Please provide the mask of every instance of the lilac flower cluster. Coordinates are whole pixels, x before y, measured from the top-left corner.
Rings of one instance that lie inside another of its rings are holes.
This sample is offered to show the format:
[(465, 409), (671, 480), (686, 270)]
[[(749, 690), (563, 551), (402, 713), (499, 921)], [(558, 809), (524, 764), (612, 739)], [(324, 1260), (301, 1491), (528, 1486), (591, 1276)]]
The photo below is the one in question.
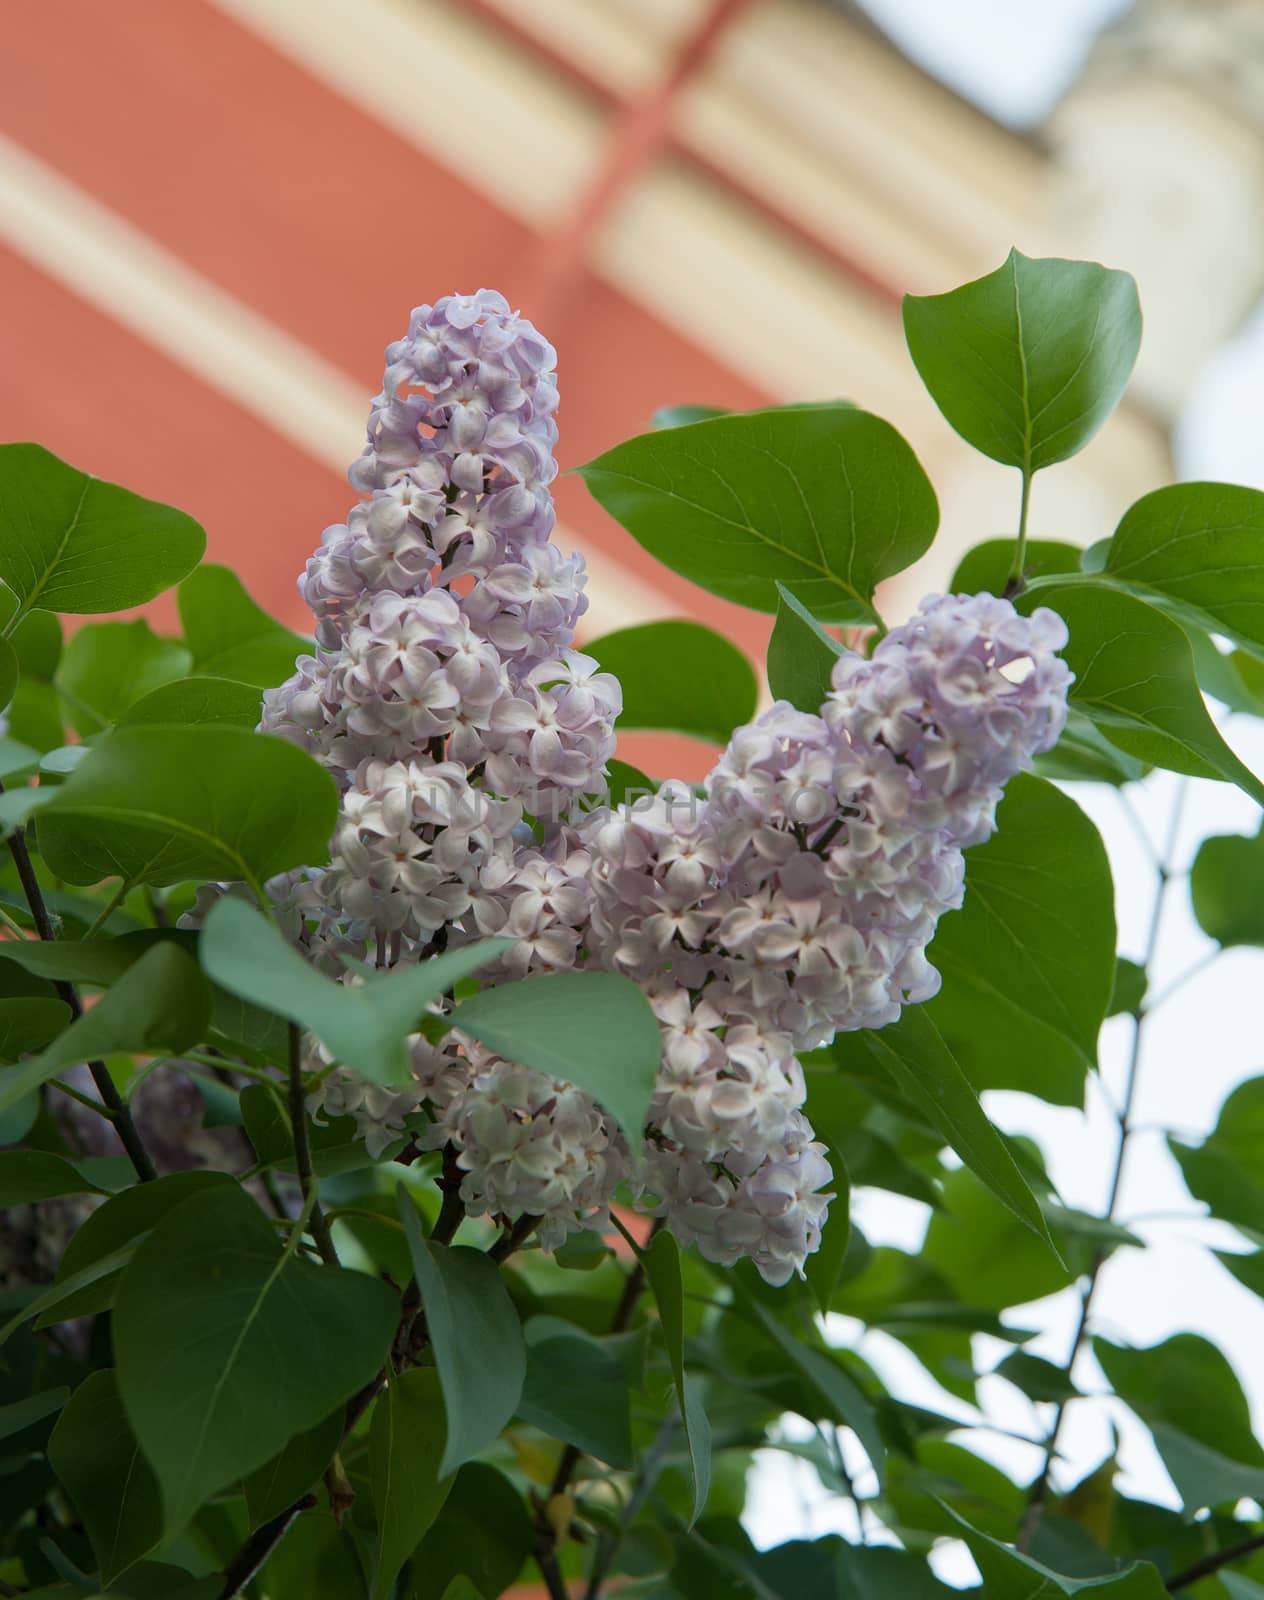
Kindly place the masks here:
[(494, 934), (514, 940), (490, 981), (586, 966), (618, 971), (641, 984), (662, 1027), (663, 1057), (646, 1130), (648, 1158), (635, 1178), (623, 1138), (590, 1097), (449, 1032), (441, 1046), (412, 1040), (413, 1086), (388, 1092), (313, 1053), (313, 1111), (354, 1117), (375, 1157), (410, 1130), (423, 1147), (448, 1148), (462, 1173), (461, 1198), (470, 1214), (537, 1217), (540, 1243), (552, 1249), (575, 1228), (604, 1226), (616, 1186), (636, 1181), (635, 1203), (718, 1263), (750, 1257), (768, 1282), (785, 1282), (819, 1241), (831, 1170), (804, 1114), (805, 1082), (797, 1055), (848, 1029), (881, 1027), (938, 988), (925, 953), (940, 914), (961, 902), (964, 848), (989, 834), (1002, 784), (1059, 736), (1069, 674), (1055, 654), (1066, 634), (1052, 612), (1021, 618), (1004, 599), (935, 596), (866, 656), (841, 656), (819, 717), (780, 703), (734, 735), (701, 794), (670, 784), (631, 807), (578, 810), (572, 801), (599, 793), (621, 702), (620, 685), (572, 646), (583, 604), (583, 561), (552, 546), (553, 350), (500, 296), (485, 290), (416, 310), (405, 338), (393, 345), (352, 482), (365, 496), (310, 560), (299, 587), (317, 619), (317, 652), (266, 697), (262, 728), (292, 739), (327, 764), (343, 791), (342, 812), (326, 871), (288, 875), (275, 889), (295, 938), (328, 971), (341, 951), (393, 963)]

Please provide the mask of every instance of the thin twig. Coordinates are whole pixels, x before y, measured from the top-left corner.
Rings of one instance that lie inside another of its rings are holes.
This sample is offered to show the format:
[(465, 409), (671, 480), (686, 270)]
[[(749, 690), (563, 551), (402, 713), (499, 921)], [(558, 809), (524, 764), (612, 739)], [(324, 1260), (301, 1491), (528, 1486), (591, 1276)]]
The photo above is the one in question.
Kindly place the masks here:
[(262, 1567), (298, 1515), (318, 1503), (315, 1495), (307, 1493), (269, 1521), (261, 1525), (246, 1541), (226, 1568), (219, 1600), (234, 1600)]
[[(569, 1443), (563, 1450), (546, 1502), (537, 1509), (535, 1558), (552, 1600), (567, 1600), (567, 1591), (558, 1566), (556, 1552), (558, 1534), (548, 1515), (548, 1506), (567, 1493), (574, 1473), (582, 1457), (582, 1451)], [(612, 1336), (626, 1331), (645, 1284), (645, 1272), (642, 1255), (638, 1252), (634, 1265), (626, 1276), (621, 1294), (612, 1317), (609, 1332)], [(662, 1219), (656, 1219), (650, 1230), (650, 1237), (662, 1226)]]
[(1204, 1557), (1173, 1577), (1167, 1584), (1169, 1593), (1176, 1593), (1220, 1571), (1225, 1567), (1264, 1548), (1264, 1531), (1251, 1536)]
[[(111, 1121), (140, 1181), (153, 1181), (157, 1176), (156, 1169), (145, 1147), (129, 1111), (103, 1060), (91, 1060), (87, 1065), (102, 1101), (108, 1110)], [(27, 846), (24, 828), (18, 827), (7, 841), (40, 940), (56, 942), (57, 929), (43, 896)], [(83, 1015), (79, 993), (73, 984), (63, 979), (54, 979), (54, 987), (57, 994), (70, 1009), (75, 1021)], [(0, 782), (0, 795), (5, 790)]]
[(450, 1143), (444, 1146), (442, 1171), (436, 1182), (442, 1194), (441, 1210), (430, 1235), (431, 1243), (450, 1244), (465, 1216), (464, 1206), (460, 1197), (461, 1171), (458, 1163), (456, 1147)]
[(498, 1264), (502, 1263), (521, 1247), (539, 1224), (540, 1217), (530, 1214), (524, 1214), (506, 1231), (496, 1241), (487, 1252), (490, 1258)]
[(626, 1533), (650, 1497), (664, 1460), (671, 1448), (679, 1424), (677, 1415), (670, 1413), (664, 1418), (655, 1440), (646, 1453), (635, 1487), (619, 1518), (617, 1533), (603, 1532), (600, 1537), (588, 1579), (584, 1600), (598, 1600), (601, 1588)]
[(131, 886), (127, 879), (122, 879), (118, 888), (106, 903), (82, 936), (85, 941), (89, 940), (99, 933), (108, 922), (110, 918), (123, 902)]
[(323, 1260), (330, 1266), (340, 1266), (338, 1254), (317, 1196), (318, 1185), (313, 1169), (307, 1125), (301, 1063), (301, 1031), (297, 1024), (289, 1023), (289, 1108), (297, 1173), (304, 1200), (310, 1203), (310, 1228)]
[[(1113, 1223), (1121, 1191), (1128, 1144), (1133, 1130), (1131, 1121), (1138, 1085), (1142, 1038), (1146, 1011), (1135, 1014), (1123, 1101), (1118, 1113), (1118, 1141), (1104, 1220)], [(1053, 1465), (1057, 1455), (1057, 1445), (1072, 1396), (1059, 1401), (1045, 1444), (1042, 1468), (1031, 1488), (1015, 1544), (1019, 1551), (1027, 1551), (1038, 1528), (1050, 1490)], [(1156, 865), (1157, 881), (1142, 966), (1148, 971), (1156, 953), (1163, 914), (1173, 873), (1172, 868), (1187, 785), (1182, 781), (1174, 801), (1166, 845)], [(1094, 1253), (1069, 1354), (1062, 1371), (1069, 1381), (1085, 1341), (1096, 1292), (1107, 1256), (1106, 1250), (1099, 1247)]]

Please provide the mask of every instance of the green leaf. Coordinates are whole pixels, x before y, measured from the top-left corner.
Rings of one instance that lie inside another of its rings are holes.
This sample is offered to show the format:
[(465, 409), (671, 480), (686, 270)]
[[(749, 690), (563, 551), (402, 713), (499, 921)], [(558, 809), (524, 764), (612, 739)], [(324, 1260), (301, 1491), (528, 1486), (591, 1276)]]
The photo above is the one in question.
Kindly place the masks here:
[(822, 1315), (828, 1312), (834, 1291), (839, 1282), (851, 1237), (850, 1197), (851, 1184), (840, 1147), (842, 1141), (818, 1128), (818, 1138), (826, 1138), (827, 1154), (832, 1173), (830, 1188), (834, 1193), (817, 1251), (808, 1258), (805, 1268), (807, 1281)]
[(975, 1092), (923, 1006), (906, 1007), (898, 1024), (876, 1032), (865, 1032), (856, 1036), (885, 1075), (891, 1080), (916, 1111), (940, 1131), (968, 1167), (1023, 1222), (1053, 1247), (1043, 1212), (1013, 1158), (1008, 1146), (984, 1112)]
[(306, 1027), (320, 1038), (336, 1058), (380, 1083), (404, 1083), (410, 1078), (404, 1039), (417, 1030), (428, 1005), (453, 984), (499, 956), (512, 941), (489, 940), (381, 974), (371, 974), (356, 986), (339, 984), (317, 971), (258, 911), (233, 896), (225, 896), (211, 909), (201, 933), (199, 953), (204, 970), (223, 990)]
[(1064, 1369), (1043, 1358), (1018, 1350), (1007, 1355), (994, 1370), (995, 1374), (1008, 1380), (1030, 1399), (1038, 1403), (1064, 1403), (1076, 1397), (1080, 1392), (1072, 1382)]
[(886, 1452), (873, 1407), (860, 1389), (835, 1360), (797, 1339), (759, 1302), (747, 1296), (744, 1301), (747, 1314), (756, 1317), (771, 1340), (794, 1367), (798, 1369), (827, 1404), (833, 1417), (852, 1429), (868, 1457), (877, 1477), (880, 1489), (886, 1486)]
[(0, 637), (0, 712), (6, 711), (19, 685), (20, 669), (16, 651), (8, 639)]
[(1145, 968), (1126, 958), (1120, 957), (1116, 959), (1115, 978), (1111, 1000), (1107, 1015), (1138, 1014), (1142, 1008), (1147, 991), (1148, 979)]
[(29, 1203), (71, 1194), (90, 1193), (100, 1194), (104, 1192), (69, 1161), (57, 1155), (41, 1150), (0, 1151), (0, 1208)]
[(482, 1252), (464, 1247), (431, 1246), (423, 1236), (414, 1203), (401, 1184), (397, 1194), (443, 1394), (448, 1430), (438, 1474), (444, 1478), (495, 1438), (517, 1410), (526, 1371), (526, 1351), (517, 1314), (494, 1262)]
[(285, 1257), (271, 1223), (239, 1187), (203, 1190), (169, 1211), (137, 1249), (116, 1292), (112, 1323), (120, 1392), (132, 1426), (161, 1484), (167, 1531), (178, 1530), (210, 1495), (270, 1460), (298, 1433), (311, 1428), (373, 1378), (384, 1360), (396, 1327), (398, 1299), (384, 1284), (358, 1273)]
[(651, 419), (651, 427), (657, 430), (675, 428), (692, 423), (730, 414), (729, 408), (718, 407), (698, 404), (680, 404), (659, 408), (653, 413)]
[(417, 1369), (390, 1377), (385, 1394), (376, 1401), (370, 1434), (369, 1466), (378, 1531), (371, 1600), (385, 1600), (393, 1591), (394, 1580), (437, 1517), (453, 1484), (452, 1476), (441, 1476), (437, 1466), (445, 1448), (445, 1415), (438, 1374), (432, 1369)]
[(838, 658), (845, 653), (843, 646), (824, 631), (818, 622), (790, 590), (778, 582), (778, 610), (767, 652), (768, 685), (775, 699), (788, 701), (798, 709), (817, 714), (832, 690), (831, 673)]
[(31, 1393), (12, 1403), (0, 1406), (0, 1440), (7, 1439), (23, 1431), (61, 1409), (69, 1396), (69, 1389), (63, 1386)]
[(367, 1588), (356, 1540), (349, 1531), (342, 1530), (327, 1511), (313, 1510), (299, 1517), (274, 1551), (263, 1570), (260, 1588), (267, 1600), (367, 1600)]
[(172, 944), (157, 944), (132, 966), (113, 988), (37, 1056), (0, 1074), (0, 1110), (6, 1109), (69, 1065), (121, 1053), (174, 1054), (204, 1037), (210, 1014), (210, 991), (191, 957)]
[(68, 642), (53, 680), (68, 702), (71, 722), (81, 735), (91, 735), (110, 725), (140, 697), (187, 674), (191, 663), (190, 653), (176, 641), (157, 637), (144, 620), (90, 624), (76, 631)]
[(534, 1547), (534, 1530), (521, 1496), (502, 1472), (482, 1462), (471, 1462), (460, 1468), (452, 1484), (440, 1518), (427, 1531), (413, 1561), (414, 1583), (403, 1591), (413, 1600), (428, 1600), (428, 1595), (448, 1595), (450, 1587), (464, 1576), (472, 1580), (477, 1596), (498, 1597), (514, 1582)]
[(1070, 642), (1061, 654), (1077, 676), (1070, 693), (1071, 703), (1093, 720), (1111, 742), (1143, 761), (1195, 776), (1223, 779), (1236, 784), (1264, 805), (1264, 786), (1223, 743), (1202, 702), (1188, 639), (1180, 627), (1155, 608), (1131, 596), (1085, 580), (1081, 584), (1045, 588), (1037, 584), (1028, 588), (1026, 600), (1055, 608), (1069, 625)]
[(1215, 1127), (1200, 1146), (1191, 1146), (1169, 1136), (1168, 1143), (1191, 1194), (1208, 1205), (1213, 1216), (1256, 1236), (1264, 1235), (1264, 1077), (1256, 1077), (1237, 1086), (1224, 1101)]
[(684, 1291), (679, 1248), (675, 1239), (668, 1231), (659, 1231), (650, 1242), (642, 1257), (646, 1277), (657, 1306), (663, 1337), (676, 1386), (677, 1401), (686, 1434), (693, 1484), (693, 1508), (690, 1527), (702, 1513), (709, 1493), (711, 1470), (711, 1439), (709, 1422), (699, 1403), (690, 1406), (689, 1381), (684, 1366)]
[(1258, 1249), (1252, 1253), (1240, 1254), (1223, 1251), (1214, 1251), (1217, 1258), (1248, 1291), (1264, 1299), (1264, 1249)]
[(202, 676), (182, 679), (155, 689), (133, 703), (119, 719), (119, 726), (162, 724), (189, 726), (207, 724), (226, 724), (252, 731), (260, 721), (261, 697), (259, 691), (246, 684), (217, 677)]
[(183, 581), (178, 592), (179, 611), (187, 645), (193, 656), (193, 669), (198, 675), (232, 680), (262, 689), (281, 683), (292, 675), (297, 657), (311, 652), (312, 641), (292, 632), (253, 602), (238, 577), (227, 567), (205, 563)]
[[(42, 1049), (69, 1023), (72, 1014), (69, 1006), (61, 1000), (37, 997), (17, 997), (0, 1001), (0, 1062), (11, 1063), (32, 1052)], [(0, 1074), (0, 1083), (4, 1082), (7, 1075)], [(19, 942), (5, 940), (6, 944)]]
[(314, 1427), (294, 1436), (273, 1459), (245, 1477), (241, 1485), (246, 1504), (250, 1527), (255, 1528), (279, 1514), (318, 1483), (339, 1447), (344, 1432), (344, 1412), (339, 1408)]
[(23, 613), (34, 607), (56, 612), (103, 613), (143, 604), (189, 573), (204, 553), (205, 534), (198, 524), (184, 513), (77, 470), (36, 444), (23, 443), (0, 446), (0, 577), (17, 596)]
[(607, 802), (612, 808), (625, 803), (633, 803), (645, 796), (655, 794), (658, 784), (638, 769), (617, 759), (612, 759), (607, 764)]
[(659, 1062), (661, 1039), (658, 1024), (643, 992), (628, 979), (609, 973), (578, 971), (532, 977), (486, 989), (457, 1006), (446, 1020), (505, 1058), (574, 1085), (591, 1095), (621, 1126), (634, 1153), (638, 1151)]
[(1061, 1575), (972, 1527), (955, 1512), (947, 1508), (974, 1558), (984, 1580), (983, 1593), (987, 1600), (1053, 1600), (1057, 1596), (1085, 1595), (1091, 1600), (1166, 1600), (1168, 1592), (1157, 1568), (1145, 1562), (1135, 1563), (1112, 1575), (1078, 1579)]
[(25, 1301), (9, 1320), (0, 1328), (0, 1347), (26, 1321), (37, 1317), (45, 1324), (63, 1320), (48, 1314), (94, 1283), (117, 1272), (131, 1256), (133, 1247), (129, 1245), (90, 1264), (82, 1270), (51, 1286), (31, 1299)]
[(1264, 830), (1252, 836), (1220, 835), (1203, 840), (1190, 872), (1190, 891), (1194, 914), (1201, 929), (1224, 948), (1239, 945), (1264, 946)]
[(1094, 1351), (1115, 1393), (1149, 1425), (1164, 1424), (1236, 1462), (1255, 1468), (1264, 1468), (1264, 1449), (1254, 1437), (1248, 1406), (1237, 1377), (1225, 1356), (1216, 1346), (1200, 1336), (1184, 1332), (1146, 1349), (1122, 1347), (1100, 1337), (1094, 1340)]
[(750, 721), (756, 712), (757, 686), (754, 671), (744, 654), (720, 634), (696, 622), (672, 620), (623, 629), (585, 644), (584, 651), (622, 682), (623, 698), (619, 728), (670, 730), (725, 746), (734, 728)]
[[(20, 680), (7, 714), (10, 734), (41, 751), (61, 745), (64, 739), (63, 707), (52, 681), (62, 653), (62, 632), (59, 618), (48, 612), (37, 611), (26, 614), (13, 631), (9, 641), (15, 650), (20, 670)], [(4, 589), (0, 594), (0, 613), (8, 623), (17, 607), (16, 597)]]
[(1153, 1422), (1150, 1429), (1156, 1448), (1180, 1496), (1185, 1513), (1191, 1515), (1206, 1508), (1229, 1505), (1242, 1498), (1257, 1498), (1264, 1494), (1264, 1467), (1232, 1460), (1220, 1451), (1165, 1423)]
[[(277, 1089), (254, 1082), (241, 1090), (239, 1099), (242, 1121), (260, 1163), (284, 1171), (295, 1171), (295, 1156), (291, 1124)], [(313, 1171), (320, 1177), (361, 1170), (374, 1165), (357, 1130), (354, 1118), (348, 1116), (320, 1122), (308, 1118), (308, 1132)], [(381, 1159), (390, 1160), (407, 1142), (407, 1135), (400, 1134), (397, 1142), (385, 1146)]]
[(1090, 441), (1120, 400), (1136, 359), (1141, 337), (1141, 314), (1134, 280), (1129, 275), (1086, 262), (1027, 257), (1014, 250), (995, 272), (944, 294), (904, 299), (904, 326), (910, 354), (925, 385), (952, 428), (987, 457), (1030, 473), (1069, 458)]
[[(986, 541), (974, 547), (962, 557), (949, 583), (949, 592), (955, 594), (989, 593), (998, 596), (1005, 594), (1015, 550), (1015, 541), (1013, 537)], [(1028, 539), (1026, 546), (1026, 556), (1023, 575), (1026, 580), (1058, 574), (1080, 572), (1080, 547), (1059, 541)]]
[(674, 571), (729, 600), (771, 613), (778, 606), (777, 581), (783, 581), (823, 621), (871, 624), (877, 620), (871, 599), (877, 583), (910, 565), (928, 548), (939, 520), (934, 492), (909, 446), (887, 422), (852, 407), (833, 405), (725, 415), (633, 438), (579, 469), (591, 493), (646, 549)]
[(1164, 487), (1142, 497), (1125, 514), (1108, 546), (1105, 576), (1157, 602), (1184, 621), (1235, 640), (1258, 657), (1264, 657), (1264, 493), (1252, 488), (1214, 483), (1183, 483)]
[(520, 1419), (614, 1467), (624, 1469), (633, 1465), (628, 1386), (620, 1361), (596, 1340), (577, 1333), (543, 1338), (529, 1344), (522, 1393), (516, 1409)]
[(968, 1169), (959, 1169), (944, 1178), (945, 1207), (932, 1215), (923, 1251), (926, 1260), (941, 1272), (963, 1303), (998, 1310), (1036, 1300), (1063, 1288), (1069, 1280), (1070, 1272), (1012, 1211), (1000, 1203)]
[[(230, 1174), (208, 1169), (171, 1174), (123, 1190), (103, 1203), (84, 1220), (66, 1246), (55, 1276), (55, 1285), (64, 1285), (105, 1258), (114, 1258), (150, 1231), (172, 1208), (194, 1194), (211, 1187), (236, 1186)], [(69, 1299), (62, 1299), (51, 1316), (37, 1320), (36, 1327), (108, 1309), (112, 1304), (121, 1264), (108, 1277), (100, 1278)]]
[(1066, 724), (1054, 750), (1036, 756), (1034, 770), (1038, 776), (1064, 782), (1086, 781), (1107, 783), (1114, 787), (1141, 780), (1151, 768), (1147, 763), (1126, 753), (1108, 740), (1085, 714), (1071, 707)]
[(1264, 1585), (1244, 1575), (1225, 1570), (1220, 1573), (1220, 1581), (1224, 1587), (1230, 1600), (1264, 1600)]
[(1113, 993), (1116, 939), (1113, 884), (1109, 861), (1097, 829), (1072, 799), (1045, 781), (1022, 773), (1009, 783), (997, 814), (997, 833), (966, 853), (966, 884), (963, 908), (942, 918), (927, 957), (943, 976), (942, 988), (926, 1011), (976, 1089), (1021, 1089), (1057, 1104), (1082, 1106), (1086, 1073), (1096, 1060), (1097, 1036)]
[(74, 1504), (96, 1554), (103, 1584), (107, 1586), (159, 1544), (163, 1529), (158, 1484), (136, 1441), (120, 1398), (114, 1371), (95, 1371), (78, 1387), (50, 1436), (48, 1448), (49, 1461)]
[(951, 1600), (961, 1592), (948, 1587), (937, 1580), (922, 1558), (909, 1552), (890, 1548), (845, 1545), (839, 1552), (837, 1600)]
[(20, 791), (0, 799), (0, 814), (11, 825), (14, 819), (4, 807), (40, 795), (39, 848), (54, 875), (74, 884), (89, 884), (110, 876), (160, 885), (191, 879), (243, 879), (255, 886), (290, 867), (324, 861), (339, 809), (337, 791), (327, 772), (303, 751), (285, 741), (226, 726), (134, 726), (115, 730), (95, 744), (90, 754), (56, 790)]

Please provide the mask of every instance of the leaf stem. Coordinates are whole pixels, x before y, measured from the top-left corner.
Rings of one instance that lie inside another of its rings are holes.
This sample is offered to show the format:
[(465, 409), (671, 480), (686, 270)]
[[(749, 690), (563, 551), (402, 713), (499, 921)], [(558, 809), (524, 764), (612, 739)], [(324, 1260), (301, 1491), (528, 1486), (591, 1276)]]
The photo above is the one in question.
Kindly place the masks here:
[(1028, 526), (1031, 490), (1034, 475), (1029, 465), (1024, 464), (1022, 470), (1022, 482), (1019, 523), (1014, 554), (1005, 588), (1005, 597), (1012, 599), (1023, 591), (1028, 539)]
[(340, 1266), (338, 1254), (317, 1197), (318, 1185), (313, 1171), (306, 1116), (301, 1063), (301, 1029), (292, 1021), (289, 1025), (289, 1108), (297, 1173), (306, 1206), (310, 1207), (311, 1230), (323, 1260), (330, 1266)]
[[(1103, 1221), (1113, 1223), (1121, 1191), (1128, 1144), (1133, 1131), (1132, 1114), (1136, 1099), (1143, 1032), (1147, 1012), (1143, 1010), (1135, 1015), (1123, 1100), (1117, 1112), (1118, 1143)], [(1173, 804), (1166, 844), (1157, 864), (1157, 881), (1142, 964), (1148, 972), (1156, 953), (1163, 915), (1173, 874), (1172, 867), (1188, 783), (1182, 779)], [(1059, 1401), (1053, 1422), (1044, 1444), (1044, 1459), (1040, 1473), (1032, 1485), (1015, 1546), (1021, 1552), (1028, 1549), (1039, 1525), (1050, 1490), (1052, 1469), (1070, 1398)], [(1062, 1372), (1069, 1381), (1087, 1335), (1093, 1303), (1107, 1254), (1103, 1247), (1094, 1252), (1070, 1352)]]
[(132, 886), (127, 879), (121, 879), (118, 888), (101, 910), (83, 935), (85, 942), (95, 937), (122, 903)]
[[(157, 1173), (128, 1109), (104, 1061), (98, 1059), (86, 1063), (102, 1101), (109, 1111), (111, 1121), (140, 1181), (144, 1182), (156, 1179)], [(57, 928), (44, 899), (26, 841), (25, 828), (18, 826), (10, 836), (8, 846), (39, 937), (44, 942), (57, 942)], [(57, 995), (70, 1009), (75, 1021), (83, 1015), (82, 1003), (75, 985), (63, 979), (55, 979), (53, 984)], [(5, 791), (0, 782), (0, 795)]]

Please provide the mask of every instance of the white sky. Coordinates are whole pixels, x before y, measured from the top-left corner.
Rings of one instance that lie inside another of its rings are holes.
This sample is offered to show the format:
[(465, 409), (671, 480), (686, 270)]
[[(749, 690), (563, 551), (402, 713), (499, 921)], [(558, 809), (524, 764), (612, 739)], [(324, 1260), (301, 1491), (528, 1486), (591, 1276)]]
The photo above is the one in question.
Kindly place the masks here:
[[(1204, 1247), (1247, 1249), (1234, 1229), (1201, 1219), (1163, 1142), (1166, 1129), (1194, 1139), (1210, 1130), (1224, 1097), (1241, 1080), (1264, 1072), (1258, 1002), (1264, 963), (1258, 950), (1225, 954), (1164, 1005), (1146, 1031), (1136, 1118), (1119, 1213), (1124, 1221), (1162, 1214), (1135, 1227), (1152, 1248), (1118, 1253), (1106, 1268), (1095, 1301), (1094, 1327), (1118, 1340), (1146, 1346), (1184, 1329), (1202, 1332), (1223, 1346), (1249, 1393), (1258, 1431), (1264, 1431), (1264, 1305), (1239, 1285)], [(1077, 72), (1097, 29), (1127, 9), (1128, 0), (860, 0), (908, 53), (1000, 119), (1024, 126), (1039, 122)], [(1177, 432), (1180, 475), (1264, 485), (1264, 306), (1235, 340), (1206, 365)], [(1098, 1089), (1091, 1085), (1087, 1114), (1055, 1109), (1019, 1094), (989, 1094), (988, 1110), (1005, 1129), (1033, 1135), (1046, 1151), (1052, 1177), (1069, 1204), (1101, 1211), (1114, 1153), (1114, 1123)], [(760, 1546), (837, 1530), (856, 1536), (852, 1508), (825, 1493), (808, 1465), (771, 1452), (755, 1470), (747, 1527)], [(1123, 1432), (1121, 1489), (1170, 1504), (1179, 1503), (1147, 1436), (1117, 1404), (1072, 1406), (1061, 1439), (1067, 1463), (1058, 1482), (1072, 1483), (1109, 1453), (1111, 1419)], [(1153, 893), (1154, 871), (1113, 793), (1087, 784), (1071, 790), (1102, 831), (1114, 866), (1122, 951), (1139, 956)], [(1191, 780), (1177, 855), (1186, 866), (1201, 837), (1217, 832), (1255, 832), (1259, 808), (1228, 785)], [(966, 1415), (894, 1341), (835, 1318), (840, 1343), (854, 1343), (900, 1395), (954, 1415)], [(1178, 882), (1169, 895), (1152, 993), (1198, 961), (1211, 947), (1192, 919), (1186, 884)], [(871, 1241), (916, 1250), (928, 1220), (925, 1207), (871, 1190), (858, 1196), (858, 1220)], [(1026, 1348), (1061, 1364), (1067, 1357), (1079, 1303), (1074, 1290), (1025, 1308), (1014, 1321), (1045, 1330)], [(1002, 1425), (1039, 1436), (1049, 1421), (1000, 1380), (982, 1385), (985, 1402)], [(1162, 843), (1178, 779), (1163, 773), (1141, 787), (1136, 804), (1156, 844)], [(971, 1429), (969, 1441), (1026, 1480), (1039, 1468), (1040, 1451)], [(1106, 1024), (1102, 1044), (1103, 1080), (1115, 1100), (1119, 1096), (1131, 1024), (1121, 1017)], [(1235, 718), (1224, 730), (1249, 766), (1264, 775), (1264, 725)], [(942, 1579), (964, 1585), (978, 1581), (964, 1546), (944, 1545), (933, 1559)], [(975, 1353), (988, 1365), (1004, 1352), (990, 1340), (978, 1340)], [(1076, 1373), (1092, 1390), (1102, 1383), (1090, 1357)]]

